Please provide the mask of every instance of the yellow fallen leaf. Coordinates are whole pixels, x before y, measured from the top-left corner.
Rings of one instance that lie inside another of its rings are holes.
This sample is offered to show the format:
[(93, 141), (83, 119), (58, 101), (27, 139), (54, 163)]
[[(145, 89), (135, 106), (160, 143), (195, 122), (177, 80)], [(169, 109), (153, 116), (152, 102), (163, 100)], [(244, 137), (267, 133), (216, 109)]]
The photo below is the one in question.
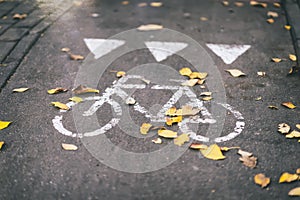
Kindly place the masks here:
[(126, 75), (126, 72), (122, 71), (118, 71), (116, 74), (116, 75), (118, 78), (123, 77)]
[(291, 28), (291, 26), (290, 25), (286, 25), (283, 27), (287, 30), (290, 30)]
[(140, 3), (139, 2), (138, 7), (146, 7), (148, 4), (144, 2)]
[(200, 111), (200, 109), (196, 108), (191, 107), (193, 106), (188, 105), (184, 105), (182, 108), (182, 115), (185, 116), (193, 116), (199, 113)]
[(228, 151), (234, 149), (240, 149), (240, 147), (220, 147), (221, 151)]
[(17, 13), (13, 15), (13, 19), (25, 19), (27, 16), (27, 14), (21, 14)]
[(10, 121), (0, 121), (0, 130), (1, 130), (9, 126), (10, 123), (13, 123)]
[(0, 151), (5, 143), (4, 141), (0, 141)]
[(182, 146), (185, 142), (189, 142), (190, 138), (189, 138), (188, 134), (184, 133), (174, 139), (174, 144), (180, 146)]
[(272, 18), (270, 18), (266, 20), (269, 24), (272, 24), (276, 21)]
[(224, 70), (230, 73), (233, 77), (238, 77), (247, 75), (241, 71), (237, 69), (227, 69), (229, 70)]
[(71, 98), (68, 99), (71, 101), (76, 102), (74, 103), (79, 103), (83, 101), (83, 99), (79, 97), (75, 96)]
[(278, 17), (278, 13), (273, 11), (268, 11), (267, 14), (268, 18), (269, 17), (277, 18)]
[(292, 174), (285, 172), (280, 176), (279, 181), (279, 183), (288, 182), (288, 183), (291, 182), (298, 180), (299, 176), (296, 174)]
[(222, 1), (223, 6), (229, 6), (229, 2), (227, 1)]
[(132, 97), (128, 97), (125, 102), (127, 105), (134, 105), (136, 102), (137, 101), (133, 98)]
[(152, 2), (151, 1), (150, 6), (155, 7), (160, 7), (164, 4), (161, 2)]
[(196, 85), (199, 79), (190, 79), (186, 81), (181, 84), (183, 86), (187, 86), (191, 87)]
[(144, 135), (146, 135), (151, 127), (152, 127), (152, 125), (148, 123), (143, 123), (141, 127), (140, 128), (140, 133)]
[(298, 71), (299, 70), (295, 67), (297, 66), (292, 66), (289, 71), (288, 73), (291, 74)]
[(262, 98), (261, 96), (256, 98), (255, 97), (255, 101), (259, 101), (263, 99)]
[(257, 6), (265, 8), (267, 7), (267, 4), (265, 3), (263, 3), (255, 1), (250, 1), (250, 5), (253, 6)]
[(296, 187), (298, 188), (295, 188), (289, 191), (288, 195), (291, 196), (300, 196), (300, 187)]
[(296, 55), (292, 54), (289, 54), (289, 59), (292, 61), (297, 61), (297, 59)]
[(63, 143), (61, 144), (63, 149), (69, 151), (74, 151), (78, 149), (78, 147), (76, 145)]
[(253, 154), (249, 152), (241, 150), (242, 149), (239, 149), (238, 154), (242, 156), (238, 159), (242, 162), (243, 162), (244, 165), (251, 168), (255, 168), (257, 164), (257, 158), (253, 156)]
[(69, 110), (70, 109), (67, 105), (60, 102), (51, 102), (52, 105), (60, 109), (65, 110)]
[(186, 76), (190, 76), (190, 75), (192, 72), (190, 68), (185, 67), (185, 68), (180, 69), (179, 72), (181, 75)]
[(155, 138), (157, 139), (153, 139), (152, 142), (156, 144), (162, 144), (162, 140), (159, 138)]
[(169, 117), (171, 118), (167, 117), (166, 120), (166, 124), (170, 126), (174, 123), (178, 123), (182, 121), (182, 116), (178, 116), (176, 117)]
[[(205, 79), (201, 80), (198, 80), (197, 84), (202, 85), (203, 83), (204, 85)], [(200, 86), (202, 89), (204, 87), (205, 89), (205, 86)]]
[(278, 110), (278, 107), (273, 105), (269, 105), (268, 108), (276, 110)]
[(206, 149), (209, 147), (207, 145), (195, 143), (192, 143), (189, 148), (198, 150), (202, 149)]
[(213, 99), (211, 96), (208, 96), (201, 99), (204, 101), (209, 101)]
[(65, 47), (60, 50), (63, 52), (70, 52), (72, 50), (70, 48), (66, 47)]
[(200, 96), (211, 96), (212, 94), (212, 92), (202, 92), (201, 91)]
[(176, 138), (177, 136), (177, 132), (176, 132), (169, 130), (164, 129), (160, 129), (159, 131), (158, 129), (158, 135), (165, 138)]
[(223, 154), (220, 148), (217, 144), (213, 144), (211, 145), (206, 149), (200, 149), (201, 154), (205, 157), (212, 160), (219, 160), (227, 158), (223, 155)]
[(271, 58), (272, 61), (276, 63), (278, 63), (282, 61), (282, 59), (278, 58), (274, 57), (276, 58)]
[(234, 5), (238, 7), (243, 7), (244, 5), (244, 3), (242, 2), (235, 2)]
[(270, 178), (265, 176), (264, 174), (260, 173), (258, 175), (257, 173), (254, 177), (254, 182), (259, 185), (263, 188), (269, 185), (270, 183)]
[(203, 72), (193, 72), (189, 75), (190, 79), (201, 79), (201, 80), (206, 78), (208, 74)]
[(300, 172), (300, 168), (299, 167), (296, 171), (296, 172), (299, 176)]
[(291, 102), (283, 102), (282, 105), (290, 109), (293, 109), (297, 107)]
[(266, 72), (257, 72), (258, 77), (259, 76), (263, 76), (262, 77), (266, 76)]
[(128, 5), (129, 3), (129, 1), (122, 1), (121, 4), (124, 5)]
[(16, 92), (21, 93), (26, 91), (30, 89), (28, 88), (17, 88), (12, 90), (14, 91), (12, 92)]
[(208, 21), (208, 18), (206, 17), (200, 17), (200, 20), (203, 21)]
[(146, 25), (142, 25), (137, 28), (137, 30), (142, 31), (148, 31), (159, 30), (163, 29), (163, 26), (162, 25), (152, 24), (148, 24)]
[(278, 126), (278, 132), (282, 133), (283, 134), (289, 133), (290, 129), (290, 126), (288, 124), (284, 123), (280, 123)]
[(71, 60), (83, 60), (84, 58), (82, 55), (70, 54), (69, 55)]
[(273, 2), (273, 6), (277, 8), (280, 8), (281, 7), (280, 3), (275, 2), (274, 4)]
[(292, 131), (292, 132), (286, 135), (286, 138), (299, 138), (300, 136), (300, 132), (295, 130)]
[(300, 124), (296, 124), (296, 128), (300, 130)]
[(85, 86), (79, 85), (77, 88), (73, 89), (73, 92), (76, 94), (93, 93), (99, 93), (99, 90), (97, 89), (90, 88)]
[(56, 94), (61, 92), (65, 92), (69, 90), (61, 87), (56, 87), (58, 88), (51, 89), (46, 92), (49, 94)]
[(176, 112), (177, 110), (177, 108), (176, 107), (172, 107), (168, 109), (165, 113), (165, 115), (170, 116), (177, 116)]

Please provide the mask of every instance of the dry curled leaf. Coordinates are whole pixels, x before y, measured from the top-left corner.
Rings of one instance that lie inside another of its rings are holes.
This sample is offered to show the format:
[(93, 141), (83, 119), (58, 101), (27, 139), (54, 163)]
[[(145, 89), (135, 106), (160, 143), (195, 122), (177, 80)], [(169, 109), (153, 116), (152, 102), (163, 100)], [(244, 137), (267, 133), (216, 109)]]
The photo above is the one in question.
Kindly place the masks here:
[(5, 143), (4, 141), (0, 141), (0, 151)]
[(61, 145), (64, 150), (70, 151), (74, 151), (78, 149), (78, 147), (77, 146), (72, 144), (62, 143)]
[(222, 5), (225, 6), (229, 6), (229, 2), (227, 1), (222, 1)]
[(126, 74), (127, 73), (123, 71), (119, 71), (116, 73), (116, 77), (121, 78), (119, 77), (124, 77)]
[(193, 108), (192, 106), (188, 105), (184, 105), (182, 108), (182, 115), (185, 116), (193, 116), (199, 113), (200, 111), (200, 109), (198, 108)]
[(129, 1), (122, 1), (121, 4), (124, 5), (128, 5), (129, 3)]
[(177, 132), (176, 132), (169, 130), (164, 129), (160, 129), (159, 131), (158, 129), (158, 135), (165, 138), (176, 138), (177, 136)]
[(300, 136), (300, 132), (295, 130), (292, 131), (292, 132), (286, 135), (286, 138), (299, 138)]
[(209, 147), (207, 145), (196, 143), (192, 143), (189, 148), (198, 150), (202, 149), (206, 149)]
[(244, 3), (242, 2), (235, 2), (234, 5), (238, 7), (243, 7), (244, 5)]
[(75, 54), (69, 54), (71, 60), (77, 60), (75, 61), (79, 60), (83, 60), (84, 58), (84, 56)]
[(75, 96), (70, 98), (69, 99), (69, 100), (75, 102), (75, 103), (79, 103), (83, 101), (83, 99), (79, 97)]
[(174, 139), (174, 144), (180, 146), (182, 146), (185, 142), (189, 142), (190, 138), (189, 138), (188, 134), (184, 133), (178, 136), (178, 137)]
[(266, 8), (267, 6), (267, 4), (265, 3), (263, 3), (255, 1), (250, 1), (250, 5), (253, 6), (261, 7)]
[(257, 164), (257, 158), (253, 156), (253, 154), (249, 152), (241, 150), (240, 151), (239, 149), (238, 154), (242, 156), (238, 159), (242, 162), (243, 162), (244, 165), (250, 168), (255, 168)]
[(270, 18), (266, 20), (269, 24), (272, 24), (276, 21), (272, 18)]
[(148, 4), (145, 2), (141, 2), (143, 3), (138, 3), (138, 7), (146, 7)]
[(186, 81), (181, 84), (183, 86), (187, 86), (192, 87), (196, 85), (199, 79), (190, 79)]
[(146, 135), (152, 126), (151, 124), (147, 123), (143, 123), (141, 127), (140, 128), (140, 133), (144, 135)]
[(163, 26), (162, 25), (152, 24), (148, 24), (146, 25), (142, 25), (137, 28), (137, 30), (142, 31), (148, 31), (159, 30), (163, 29)]
[(300, 130), (300, 124), (296, 124), (296, 128)]
[(217, 144), (213, 144), (211, 145), (206, 149), (200, 149), (201, 154), (205, 157), (212, 160), (221, 160), (226, 158), (223, 154), (220, 148)]
[(182, 121), (182, 116), (179, 116), (175, 117), (169, 117), (171, 118), (167, 117), (166, 120), (166, 124), (169, 126), (173, 125), (173, 123), (178, 123)]
[(274, 5), (273, 6), (277, 8), (280, 8), (281, 6), (281, 4), (276, 2), (272, 4)]
[(263, 188), (269, 185), (270, 183), (270, 178), (265, 176), (264, 174), (260, 173), (258, 175), (257, 173), (254, 177), (254, 182), (259, 185)]
[(262, 71), (258, 72), (257, 71), (257, 75), (263, 77), (267, 76), (266, 75), (266, 72), (260, 72)]
[(296, 60), (297, 62), (297, 58), (296, 55), (292, 54), (289, 54), (289, 58), (290, 60), (295, 62)]
[[(201, 80), (198, 80), (197, 84), (201, 85), (204, 84), (205, 80), (205, 79)], [(204, 89), (206, 87), (204, 86), (200, 86), (200, 88)]]
[(209, 101), (213, 99), (211, 96), (206, 96), (208, 97), (203, 97), (202, 100), (205, 101)]
[(51, 102), (51, 103), (53, 106), (63, 110), (69, 110), (70, 109), (66, 104), (59, 102)]
[(150, 6), (155, 7), (160, 7), (164, 4), (161, 2), (152, 2), (151, 1)]
[(278, 17), (278, 13), (273, 11), (268, 11), (267, 14), (268, 17), (277, 18)]
[(202, 92), (201, 91), (200, 96), (211, 96), (212, 94), (212, 92)]
[(300, 175), (300, 169), (299, 167), (296, 171), (296, 174)]
[(263, 99), (262, 98), (261, 96), (256, 98), (255, 97), (255, 101), (259, 101)]
[(246, 74), (241, 71), (237, 69), (227, 69), (229, 70), (224, 70), (230, 73), (232, 75), (230, 76), (236, 77), (245, 76)]
[(289, 191), (288, 195), (291, 196), (300, 196), (300, 187), (296, 187), (298, 188), (295, 188)]
[(71, 51), (70, 48), (66, 47), (65, 47), (60, 50), (63, 52), (70, 52)]
[(297, 107), (291, 102), (283, 102), (282, 105), (290, 109), (294, 109)]
[(180, 69), (179, 72), (181, 75), (186, 76), (190, 76), (190, 75), (192, 72), (190, 68), (185, 67), (185, 68)]
[(278, 107), (273, 105), (270, 105), (267, 107), (274, 110), (278, 110)]
[(162, 140), (159, 138), (157, 138), (150, 141), (154, 142), (152, 143), (158, 144), (162, 144)]
[(10, 121), (0, 121), (0, 130), (7, 128), (9, 125), (9, 124), (13, 123)]
[(284, 123), (280, 123), (278, 126), (278, 132), (283, 133), (281, 134), (285, 134), (289, 133), (290, 129), (290, 126), (288, 124)]
[(133, 98), (132, 97), (128, 97), (125, 102), (127, 105), (134, 105), (136, 102), (137, 101)]
[(200, 17), (200, 21), (208, 21), (208, 18), (206, 17)]
[(295, 174), (291, 174), (287, 172), (285, 172), (280, 176), (279, 180), (279, 184), (280, 183), (288, 182), (286, 183), (292, 182), (298, 180), (299, 176), (300, 175)]
[(77, 88), (73, 89), (74, 94), (78, 94), (91, 93), (97, 93), (101, 92), (97, 89), (90, 88), (85, 86), (79, 85)]
[(276, 63), (278, 63), (282, 61), (282, 59), (274, 57), (275, 58), (271, 58), (272, 61)]
[(27, 16), (27, 14), (21, 14), (17, 13), (13, 15), (13, 19), (25, 19)]
[(14, 91), (12, 92), (16, 92), (21, 93), (26, 91), (30, 89), (28, 88), (17, 88), (12, 90)]
[(53, 89), (47, 90), (48, 95), (49, 94), (55, 94), (68, 91), (69, 90), (61, 87), (58, 87)]
[(291, 26), (290, 25), (286, 25), (283, 27), (287, 30), (290, 30), (291, 28)]

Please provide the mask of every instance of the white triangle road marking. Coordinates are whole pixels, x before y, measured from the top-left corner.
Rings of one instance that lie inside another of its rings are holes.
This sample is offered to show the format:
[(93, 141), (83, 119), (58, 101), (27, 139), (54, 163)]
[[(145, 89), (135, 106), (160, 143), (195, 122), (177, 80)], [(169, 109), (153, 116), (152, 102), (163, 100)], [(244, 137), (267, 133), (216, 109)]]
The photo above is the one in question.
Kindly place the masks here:
[[(97, 59), (109, 53), (115, 49), (125, 44), (125, 41), (121, 40), (109, 39), (101, 39), (85, 38), (84, 41), (88, 48), (94, 55), (95, 59)], [(99, 47), (101, 48), (98, 48)]]
[(207, 43), (206, 45), (218, 56), (223, 60), (225, 64), (232, 64), (237, 58), (248, 50), (251, 46), (252, 45), (238, 45), (220, 44), (215, 44)]
[(178, 52), (188, 46), (189, 45), (185, 43), (175, 42), (170, 42), (152, 41), (146, 41), (145, 44), (156, 60), (158, 62), (165, 60), (168, 57)]

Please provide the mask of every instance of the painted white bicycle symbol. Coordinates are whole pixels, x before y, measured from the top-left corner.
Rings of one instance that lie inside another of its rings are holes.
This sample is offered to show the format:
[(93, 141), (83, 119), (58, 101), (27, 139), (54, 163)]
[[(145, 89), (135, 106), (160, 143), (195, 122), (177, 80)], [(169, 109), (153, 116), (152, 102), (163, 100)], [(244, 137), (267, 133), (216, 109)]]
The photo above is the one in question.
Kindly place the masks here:
[[(188, 125), (191, 124), (197, 124), (201, 123), (206, 124), (214, 124), (216, 121), (208, 110), (204, 105), (204, 102), (197, 98), (197, 96), (188, 86), (168, 85), (157, 85), (157, 84), (150, 87), (151, 90), (170, 90), (174, 91), (173, 95), (157, 114), (155, 115), (150, 112), (144, 107), (137, 102), (133, 105), (133, 109), (141, 113), (152, 122), (158, 122), (165, 123), (165, 112), (177, 103), (184, 94), (189, 100), (186, 104), (191, 106), (200, 110), (199, 115), (190, 118), (186, 118), (181, 122), (178, 125), (181, 132), (188, 133), (191, 139), (201, 142), (223, 142), (234, 138), (241, 133), (245, 125), (244, 119), (240, 112), (236, 111), (228, 104), (217, 103), (221, 106), (233, 114), (236, 120), (235, 128), (232, 132), (224, 136), (212, 138), (205, 136), (199, 135), (191, 130)], [(62, 123), (63, 115), (57, 115), (52, 121), (55, 129), (64, 135), (78, 138), (96, 136), (104, 133), (111, 129), (119, 123), (123, 114), (122, 107), (117, 101), (112, 98), (112, 94), (120, 97), (124, 102), (130, 97), (124, 89), (144, 89), (147, 87), (147, 83), (139, 84), (131, 84), (125, 83), (133, 79), (141, 80), (145, 78), (138, 75), (126, 75), (113, 83), (112, 87), (107, 88), (101, 96), (88, 97), (83, 99), (85, 101), (96, 101), (81, 115), (89, 117), (95, 114), (97, 110), (101, 108), (106, 103), (110, 104), (114, 113), (114, 117), (106, 124), (93, 131), (82, 133), (74, 133), (66, 129)], [(78, 104), (70, 101), (67, 105), (71, 108)]]

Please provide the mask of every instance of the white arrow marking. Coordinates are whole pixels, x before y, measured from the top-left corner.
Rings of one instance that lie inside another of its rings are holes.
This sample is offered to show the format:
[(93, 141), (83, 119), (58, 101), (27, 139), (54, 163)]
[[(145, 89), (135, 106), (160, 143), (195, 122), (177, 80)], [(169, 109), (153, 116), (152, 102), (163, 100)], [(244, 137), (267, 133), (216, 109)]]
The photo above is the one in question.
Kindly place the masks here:
[(105, 39), (99, 39), (85, 38), (84, 41), (90, 51), (94, 54), (95, 58), (96, 59), (97, 59), (109, 53), (113, 50), (125, 44), (125, 41), (121, 40)]
[(164, 42), (152, 41), (148, 41), (150, 42), (145, 42), (145, 43), (147, 47), (155, 58), (157, 62), (159, 62), (165, 60), (167, 57), (172, 55), (183, 49), (189, 45), (185, 43), (173, 42)]
[(248, 50), (251, 46), (249, 45), (237, 45), (219, 44), (206, 44), (212, 51), (224, 61), (224, 63), (229, 64), (233, 63), (237, 58)]

